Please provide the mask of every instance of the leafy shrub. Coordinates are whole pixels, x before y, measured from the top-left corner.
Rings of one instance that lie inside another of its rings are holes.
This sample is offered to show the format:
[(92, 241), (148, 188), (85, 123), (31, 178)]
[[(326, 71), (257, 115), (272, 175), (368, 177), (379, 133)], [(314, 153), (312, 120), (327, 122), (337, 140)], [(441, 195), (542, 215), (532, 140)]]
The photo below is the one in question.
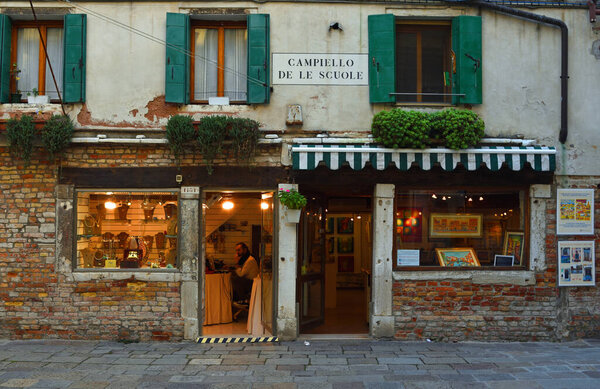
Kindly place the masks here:
[(183, 154), (186, 143), (194, 140), (195, 130), (190, 116), (180, 115), (175, 115), (170, 117), (167, 123), (166, 130), (166, 136), (172, 151), (178, 163), (179, 163), (181, 154)]
[(433, 138), (444, 139), (446, 147), (453, 149), (465, 149), (476, 145), (484, 135), (485, 124), (476, 113), (468, 110), (458, 110), (451, 108), (432, 115), (431, 124), (431, 135)]
[(430, 126), (429, 115), (425, 113), (416, 111), (407, 111), (400, 109), (395, 109), (388, 111), (383, 111), (375, 115), (372, 122), (372, 132), (374, 137), (377, 142), (382, 144), (386, 147), (395, 148), (426, 148), (428, 139)]
[(29, 165), (31, 158), (33, 149), (33, 145), (36, 132), (32, 117), (28, 115), (22, 115), (19, 119), (11, 118), (7, 123), (7, 137), (9, 145), (9, 149), (12, 155), (17, 158), (21, 158), (25, 163), (25, 165)]
[(232, 140), (235, 158), (239, 161), (247, 164), (253, 157), (255, 155), (256, 149), (260, 135), (259, 127), (259, 123), (251, 119), (239, 118), (230, 118), (230, 123), (229, 138)]
[(41, 139), (44, 146), (49, 153), (51, 158), (53, 160), (67, 148), (71, 141), (74, 130), (74, 126), (70, 118), (64, 115), (53, 115), (45, 124), (41, 135)]
[(277, 195), (282, 205), (286, 206), (289, 209), (301, 209), (307, 204), (307, 200), (305, 196), (301, 194), (294, 189), (287, 189), (289, 190), (280, 189)]
[(207, 165), (208, 174), (211, 174), (213, 170), (212, 168), (213, 162), (217, 155), (221, 153), (224, 140), (226, 139), (228, 122), (229, 118), (225, 116), (208, 116), (201, 120), (198, 126), (198, 132), (197, 141), (200, 148), (200, 151)]

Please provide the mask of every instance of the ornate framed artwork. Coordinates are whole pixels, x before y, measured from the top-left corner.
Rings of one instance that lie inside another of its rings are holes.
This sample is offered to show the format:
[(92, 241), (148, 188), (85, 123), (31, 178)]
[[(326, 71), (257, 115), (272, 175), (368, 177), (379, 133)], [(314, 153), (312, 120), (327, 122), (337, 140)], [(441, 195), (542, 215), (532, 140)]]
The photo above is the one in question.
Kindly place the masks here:
[(435, 249), (440, 266), (449, 267), (477, 267), (481, 266), (479, 261), (473, 248), (437, 248)]
[(350, 217), (338, 217), (336, 222), (337, 226), (337, 233), (340, 234), (353, 234), (354, 232), (354, 223), (352, 218)]
[(481, 237), (482, 233), (482, 214), (431, 213), (430, 218), (430, 238), (453, 238), (476, 237)]
[(517, 231), (506, 231), (505, 235), (503, 253), (505, 255), (512, 255), (515, 257), (514, 264), (516, 266), (522, 265), (522, 261), (524, 250), (524, 233)]

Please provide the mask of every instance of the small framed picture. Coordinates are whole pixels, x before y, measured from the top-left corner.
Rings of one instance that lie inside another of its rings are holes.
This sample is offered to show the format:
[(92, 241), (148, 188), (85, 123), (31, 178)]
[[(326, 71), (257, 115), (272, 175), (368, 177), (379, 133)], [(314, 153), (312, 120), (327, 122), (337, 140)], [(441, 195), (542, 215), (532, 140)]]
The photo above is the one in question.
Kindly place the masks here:
[(505, 235), (504, 244), (503, 255), (513, 255), (515, 258), (514, 265), (518, 266), (523, 265), (524, 241), (524, 233), (519, 231), (506, 231)]
[(494, 260), (494, 266), (512, 266), (514, 265), (515, 257), (512, 255), (495, 255)]
[(477, 267), (481, 266), (479, 261), (473, 248), (436, 248), (435, 250), (437, 255), (438, 261), (440, 266), (449, 267)]
[(347, 217), (340, 217), (338, 218), (337, 219), (337, 233), (340, 234), (353, 234), (354, 232), (354, 225), (353, 218)]

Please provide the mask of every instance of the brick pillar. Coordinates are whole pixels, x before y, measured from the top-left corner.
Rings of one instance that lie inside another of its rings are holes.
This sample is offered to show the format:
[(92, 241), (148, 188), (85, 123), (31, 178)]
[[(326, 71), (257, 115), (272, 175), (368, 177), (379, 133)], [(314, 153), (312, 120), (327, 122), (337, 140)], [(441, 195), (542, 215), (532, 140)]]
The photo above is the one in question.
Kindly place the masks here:
[(373, 241), (372, 288), (370, 322), (370, 334), (374, 337), (392, 337), (394, 333), (394, 319), (392, 309), (392, 255), (393, 247), (394, 195), (395, 188), (393, 184), (376, 184), (373, 199)]
[(180, 219), (179, 244), (180, 267), (182, 275), (181, 290), (181, 310), (184, 321), (184, 339), (196, 339), (199, 335), (199, 276), (198, 272), (199, 244), (199, 204), (200, 192), (199, 187), (182, 187), (180, 203), (180, 210), (179, 215)]

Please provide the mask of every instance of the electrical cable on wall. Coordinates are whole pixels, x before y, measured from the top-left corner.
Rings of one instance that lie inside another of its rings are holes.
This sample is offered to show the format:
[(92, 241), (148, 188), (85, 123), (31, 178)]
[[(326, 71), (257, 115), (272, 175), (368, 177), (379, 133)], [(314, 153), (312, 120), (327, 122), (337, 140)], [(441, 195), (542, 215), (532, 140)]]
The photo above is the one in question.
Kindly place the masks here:
[(244, 78), (249, 81), (262, 86), (268, 86), (261, 80), (251, 77), (246, 74), (224, 66), (219, 66), (217, 61), (211, 60), (196, 54), (192, 55), (191, 51), (183, 49), (168, 43), (164, 40), (143, 31), (130, 26), (110, 17), (107, 16), (75, 3), (68, 0), (59, 0), (69, 4), (89, 14), (105, 21), (115, 25), (154, 42), (178, 51), (191, 58), (196, 58), (213, 65), (220, 69), (231, 73), (240, 78)]

